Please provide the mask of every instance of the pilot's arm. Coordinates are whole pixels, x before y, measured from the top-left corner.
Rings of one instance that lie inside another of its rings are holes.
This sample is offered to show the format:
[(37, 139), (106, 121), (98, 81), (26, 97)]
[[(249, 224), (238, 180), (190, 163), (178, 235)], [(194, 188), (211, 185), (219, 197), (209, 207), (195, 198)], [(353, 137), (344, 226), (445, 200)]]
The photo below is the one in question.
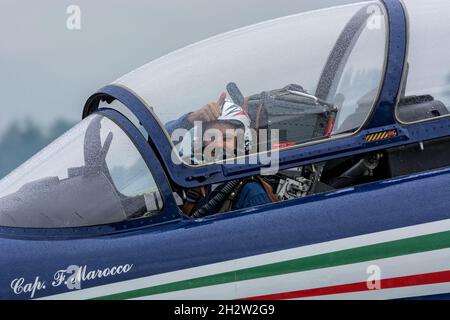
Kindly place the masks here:
[(186, 114), (176, 120), (171, 121), (165, 124), (165, 127), (170, 136), (176, 129), (183, 129), (190, 130), (194, 125), (195, 121), (209, 122), (217, 120), (220, 116), (222, 111), (221, 107), (225, 100), (227, 94), (222, 93), (218, 101), (216, 102), (212, 102), (208, 104), (196, 111), (191, 113)]
[(189, 121), (188, 118), (190, 117), (191, 113), (181, 116), (179, 119), (170, 121), (165, 124), (166, 129), (170, 136), (177, 129), (184, 129), (188, 131), (193, 127), (193, 122)]

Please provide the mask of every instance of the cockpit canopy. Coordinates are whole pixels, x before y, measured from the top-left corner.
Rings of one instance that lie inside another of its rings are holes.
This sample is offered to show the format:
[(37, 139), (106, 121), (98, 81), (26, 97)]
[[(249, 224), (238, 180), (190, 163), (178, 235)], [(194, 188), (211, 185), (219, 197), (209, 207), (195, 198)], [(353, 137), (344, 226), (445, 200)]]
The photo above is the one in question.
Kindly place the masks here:
[[(185, 129), (195, 141), (197, 125), (189, 121), (189, 115), (226, 93), (222, 107), (241, 117), (241, 124), (249, 126), (257, 136), (247, 140), (253, 144), (249, 152), (286, 149), (284, 161), (290, 166), (307, 161), (319, 161), (310, 150), (315, 147), (331, 158), (359, 148), (364, 152), (368, 144), (377, 142), (366, 138), (386, 135), (397, 139), (403, 130), (402, 144), (411, 143), (413, 134), (433, 132), (416, 142), (447, 136), (445, 123), (432, 129), (412, 127), (436, 118), (448, 116), (450, 108), (450, 74), (448, 66), (450, 47), (445, 40), (449, 31), (450, 4), (444, 0), (405, 0), (403, 4), (409, 18), (407, 26), (395, 29), (393, 19), (389, 26), (385, 7), (378, 0), (285, 17), (234, 31), (203, 41), (162, 57), (120, 78), (109, 87), (122, 90), (118, 97), (101, 90), (88, 101), (82, 122), (2, 180), (0, 184), (0, 226), (26, 228), (53, 228), (98, 226), (162, 215), (160, 222), (180, 218), (171, 187), (191, 188), (245, 177), (264, 167), (259, 163), (250, 169), (247, 165), (226, 168), (221, 159), (185, 156), (181, 151), (190, 150), (188, 135), (174, 136), (176, 129)], [(391, 112), (386, 125), (394, 128), (370, 127), (372, 115), (384, 111)], [(182, 165), (174, 164), (166, 152), (174, 149)], [(132, 111), (129, 96), (145, 113)], [(392, 10), (403, 13), (400, 3), (391, 1), (396, 7)], [(381, 101), (381, 95), (388, 92), (390, 101)], [(388, 32), (396, 31), (397, 38), (390, 39)], [(272, 139), (272, 131), (277, 132), (276, 140)]]
[(47, 228), (77, 227), (99, 225), (124, 221), (158, 212), (162, 205), (157, 186), (143, 158), (125, 132), (115, 123), (103, 115), (94, 114), (84, 120), (5, 178), (0, 181), (0, 225), (12, 227)]
[[(222, 92), (227, 93), (227, 98), (242, 106), (251, 118), (253, 129), (278, 130), (278, 141), (274, 142), (268, 137), (268, 149), (290, 147), (358, 130), (367, 118), (374, 104), (381, 86), (385, 68), (387, 34), (386, 17), (383, 6), (377, 1), (364, 3), (299, 14), (258, 24), (209, 39), (172, 53), (150, 63), (120, 78), (114, 84), (127, 88), (142, 100), (158, 117), (162, 126), (170, 137), (175, 129), (168, 127), (169, 123), (199, 109), (212, 101), (217, 101)], [(263, 140), (253, 150), (261, 151), (261, 143), (267, 143)], [(188, 130), (192, 128), (193, 123), (181, 126)], [(178, 136), (170, 139), (174, 143), (180, 140)]]

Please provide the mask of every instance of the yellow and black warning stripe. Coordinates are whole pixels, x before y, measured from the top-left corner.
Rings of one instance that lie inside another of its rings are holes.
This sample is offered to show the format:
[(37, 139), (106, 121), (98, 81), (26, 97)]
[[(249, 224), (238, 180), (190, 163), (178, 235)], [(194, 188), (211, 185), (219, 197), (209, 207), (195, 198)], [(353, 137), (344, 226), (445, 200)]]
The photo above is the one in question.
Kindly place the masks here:
[(390, 139), (395, 137), (398, 135), (397, 130), (387, 130), (389, 131), (384, 131), (372, 134), (367, 135), (366, 137), (366, 141), (369, 142), (373, 142)]

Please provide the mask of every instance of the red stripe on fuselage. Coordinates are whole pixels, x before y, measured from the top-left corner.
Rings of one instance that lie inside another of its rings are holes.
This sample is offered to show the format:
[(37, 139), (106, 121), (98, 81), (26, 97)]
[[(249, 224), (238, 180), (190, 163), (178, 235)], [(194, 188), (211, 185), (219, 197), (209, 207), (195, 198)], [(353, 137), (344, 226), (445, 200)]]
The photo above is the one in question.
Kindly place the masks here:
[[(350, 293), (354, 292), (375, 291), (374, 289), (369, 289), (368, 282), (355, 283), (325, 287), (288, 292), (245, 298), (242, 300), (269, 300), (290, 299), (294, 299), (311, 297), (329, 295)], [(450, 282), (450, 271), (443, 271), (432, 273), (415, 275), (381, 280), (381, 289), (378, 290), (415, 286), (425, 285)]]

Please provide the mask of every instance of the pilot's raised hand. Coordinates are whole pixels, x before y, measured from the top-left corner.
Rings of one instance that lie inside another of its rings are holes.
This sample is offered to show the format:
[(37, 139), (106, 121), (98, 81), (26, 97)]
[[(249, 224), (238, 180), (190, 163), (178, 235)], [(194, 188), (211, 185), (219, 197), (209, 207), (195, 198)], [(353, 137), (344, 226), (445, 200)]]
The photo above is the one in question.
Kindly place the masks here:
[(188, 121), (192, 123), (192, 124), (196, 121), (210, 122), (218, 119), (222, 113), (222, 106), (225, 101), (226, 97), (226, 93), (223, 92), (220, 96), (217, 102), (212, 102), (206, 105), (200, 109), (188, 115)]

